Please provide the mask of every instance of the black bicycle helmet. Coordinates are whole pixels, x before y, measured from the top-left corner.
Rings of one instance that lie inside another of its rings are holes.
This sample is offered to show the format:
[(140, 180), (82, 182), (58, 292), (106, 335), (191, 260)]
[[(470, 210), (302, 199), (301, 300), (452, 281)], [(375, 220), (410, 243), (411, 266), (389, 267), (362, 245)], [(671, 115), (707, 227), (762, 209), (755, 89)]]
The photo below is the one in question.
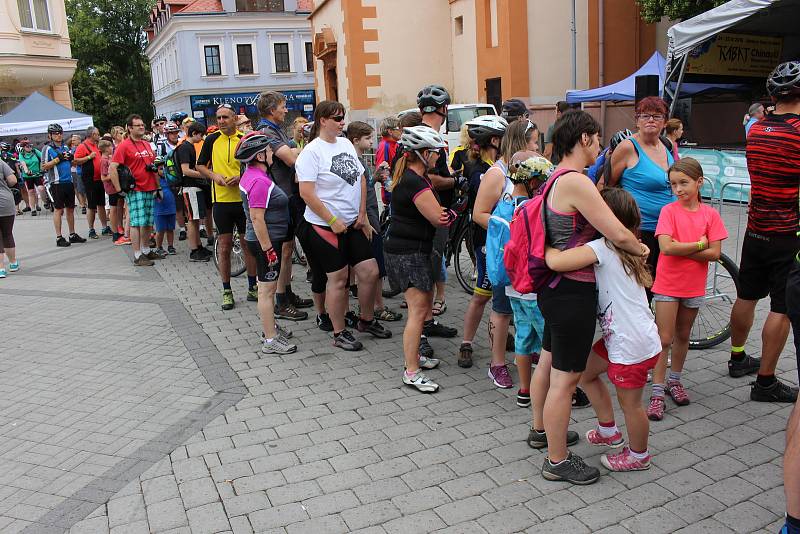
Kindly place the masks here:
[(166, 116), (162, 115), (158, 115), (160, 116), (157, 116), (153, 119), (155, 123), (160, 122), (166, 122), (167, 120)]
[(613, 135), (609, 143), (610, 148), (612, 151), (623, 141), (627, 139), (633, 135), (632, 131), (628, 129), (624, 129), (617, 132)]
[(772, 72), (767, 79), (766, 86), (768, 94), (772, 96), (800, 95), (800, 61), (788, 61), (777, 66)]
[(256, 131), (242, 137), (236, 148), (234, 158), (243, 163), (249, 163), (257, 154), (266, 150), (269, 145), (269, 138), (257, 131)]
[(430, 113), (435, 111), (440, 107), (450, 105), (451, 99), (447, 89), (439, 85), (433, 85), (429, 85), (420, 90), (417, 96), (417, 102), (418, 106), (423, 113)]
[(479, 145), (483, 145), (494, 137), (503, 137), (508, 126), (507, 121), (502, 117), (495, 115), (484, 115), (472, 119), (466, 122), (469, 136)]
[(171, 115), (170, 120), (171, 121), (178, 125), (181, 125), (184, 119), (188, 117), (188, 114), (187, 114), (183, 112), (176, 112)]
[(63, 129), (61, 125), (56, 123), (53, 123), (48, 125), (47, 129), (47, 133), (50, 134), (59, 133), (63, 133)]
[(525, 115), (525, 114), (529, 113), (527, 106), (519, 99), (510, 99), (503, 102), (502, 107), (501, 116), (507, 119), (515, 119)]

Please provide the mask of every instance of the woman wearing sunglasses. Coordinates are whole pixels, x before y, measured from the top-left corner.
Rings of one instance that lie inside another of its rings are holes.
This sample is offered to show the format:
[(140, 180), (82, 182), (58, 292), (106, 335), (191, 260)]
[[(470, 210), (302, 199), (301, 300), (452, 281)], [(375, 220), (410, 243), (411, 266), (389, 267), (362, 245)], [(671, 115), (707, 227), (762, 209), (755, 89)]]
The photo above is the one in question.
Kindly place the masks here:
[[(345, 313), (348, 301), (347, 288), (349, 268), (353, 269), (359, 281), (359, 302), (361, 314), (356, 329), (379, 338), (389, 338), (392, 334), (373, 317), (375, 287), (378, 283), (379, 273), (370, 242), (374, 230), (368, 222), (366, 211), (366, 184), (363, 167), (351, 142), (341, 136), (344, 127), (345, 111), (341, 103), (333, 101), (322, 101), (316, 107), (310, 140), (298, 157), (295, 166), (300, 193), (307, 206), (304, 214), (305, 226), (300, 231), (310, 263), (319, 267), (327, 276), (325, 288), (325, 305), (333, 325), (334, 345), (348, 351), (362, 350), (363, 346), (345, 327)], [(314, 275), (312, 289), (318, 296), (322, 291), (320, 276)]]

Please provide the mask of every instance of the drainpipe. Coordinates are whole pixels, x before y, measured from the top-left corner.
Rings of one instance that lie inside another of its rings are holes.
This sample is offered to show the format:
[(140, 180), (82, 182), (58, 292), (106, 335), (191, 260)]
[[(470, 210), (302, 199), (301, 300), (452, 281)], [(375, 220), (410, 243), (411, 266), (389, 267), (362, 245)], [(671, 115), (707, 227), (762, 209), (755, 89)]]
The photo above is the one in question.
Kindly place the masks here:
[(571, 5), (572, 10), (571, 19), (572, 47), (572, 88), (577, 89), (577, 36), (576, 13), (576, 0), (572, 0)]
[[(605, 85), (604, 80), (604, 0), (598, 0), (598, 63), (599, 87)], [(606, 101), (602, 101), (601, 104), (600, 119), (600, 123), (602, 127), (602, 131), (606, 132)]]

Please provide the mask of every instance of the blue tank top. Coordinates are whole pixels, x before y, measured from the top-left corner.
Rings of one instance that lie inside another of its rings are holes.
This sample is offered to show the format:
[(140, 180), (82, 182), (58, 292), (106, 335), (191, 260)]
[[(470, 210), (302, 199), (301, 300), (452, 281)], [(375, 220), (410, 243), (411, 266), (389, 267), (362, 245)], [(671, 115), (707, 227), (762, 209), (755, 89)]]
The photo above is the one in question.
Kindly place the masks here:
[[(632, 194), (638, 205), (640, 210), (642, 221), (640, 226), (642, 230), (654, 232), (657, 224), (661, 209), (666, 205), (676, 200), (672, 193), (668, 178), (667, 172), (653, 161), (649, 157), (635, 139), (631, 137), (630, 139), (638, 153), (638, 161), (635, 166), (624, 170), (620, 182), (621, 187)], [(663, 149), (667, 155), (668, 167), (674, 163), (674, 159), (671, 153), (662, 145)]]

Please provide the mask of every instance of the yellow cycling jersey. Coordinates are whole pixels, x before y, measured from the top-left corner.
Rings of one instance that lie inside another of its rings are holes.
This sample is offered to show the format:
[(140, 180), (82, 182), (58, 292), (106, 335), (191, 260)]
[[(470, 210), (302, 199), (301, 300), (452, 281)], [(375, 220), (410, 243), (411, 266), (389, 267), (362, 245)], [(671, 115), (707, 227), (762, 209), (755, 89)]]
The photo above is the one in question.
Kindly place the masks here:
[[(197, 164), (207, 166), (216, 173), (228, 178), (241, 175), (241, 165), (234, 157), (237, 144), (244, 134), (238, 131), (229, 136), (219, 130), (206, 137), (199, 155)], [(213, 183), (212, 198), (213, 203), (225, 203), (242, 202), (238, 185), (224, 186)]]

